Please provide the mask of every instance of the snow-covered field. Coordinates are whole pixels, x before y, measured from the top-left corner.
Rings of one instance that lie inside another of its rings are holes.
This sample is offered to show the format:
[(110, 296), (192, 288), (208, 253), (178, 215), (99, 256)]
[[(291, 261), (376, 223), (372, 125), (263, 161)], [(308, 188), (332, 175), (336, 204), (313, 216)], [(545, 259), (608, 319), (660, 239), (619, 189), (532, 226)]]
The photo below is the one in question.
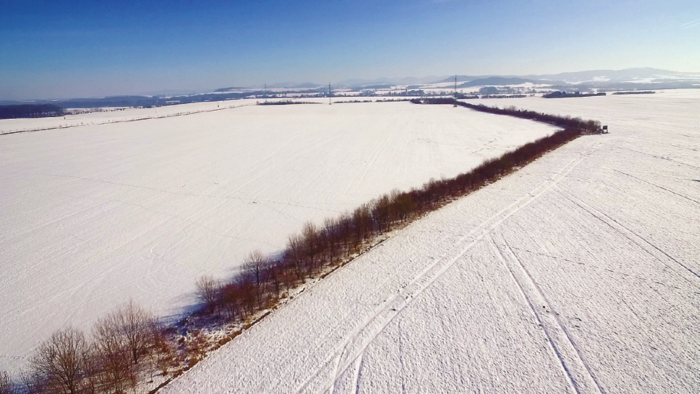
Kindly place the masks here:
[[(301, 229), (304, 222), (336, 215), (391, 190), (419, 186), (433, 177), (450, 177), (467, 170), (488, 158), (554, 131), (550, 127), (527, 121), (483, 114), (449, 106), (419, 106), (404, 102), (396, 103), (326, 105), (250, 106), (169, 118), (86, 126), (0, 136), (0, 337), (0, 368), (16, 371), (37, 344), (57, 329), (70, 324), (87, 330), (96, 319), (130, 298), (164, 316), (181, 313), (194, 304), (193, 290), (195, 278), (206, 273), (225, 279), (247, 253), (257, 248), (269, 254), (283, 249), (288, 235)], [(71, 116), (73, 122), (87, 123), (111, 112)], [(168, 107), (171, 112), (214, 108), (199, 104)], [(14, 121), (15, 126), (32, 128), (46, 119)], [(123, 117), (140, 116), (144, 109), (114, 112)]]
[(422, 219), (309, 289), (175, 380), (163, 393), (237, 392), (296, 393), (308, 392), (361, 393), (427, 392), (596, 393), (700, 393), (700, 91), (678, 91), (646, 96), (614, 96), (552, 100), (533, 98), (498, 101), (502, 104), (598, 119), (610, 126), (610, 135), (583, 137), (538, 160), (518, 172)]
[(223, 101), (195, 103), (183, 105), (173, 105), (154, 108), (131, 108), (123, 110), (109, 108), (103, 111), (92, 112), (84, 114), (68, 115), (61, 117), (51, 117), (31, 119), (0, 119), (0, 134), (29, 131), (80, 126), (92, 126), (110, 123), (127, 122), (184, 115), (194, 113), (208, 112), (243, 106), (255, 105), (256, 100), (248, 100)]

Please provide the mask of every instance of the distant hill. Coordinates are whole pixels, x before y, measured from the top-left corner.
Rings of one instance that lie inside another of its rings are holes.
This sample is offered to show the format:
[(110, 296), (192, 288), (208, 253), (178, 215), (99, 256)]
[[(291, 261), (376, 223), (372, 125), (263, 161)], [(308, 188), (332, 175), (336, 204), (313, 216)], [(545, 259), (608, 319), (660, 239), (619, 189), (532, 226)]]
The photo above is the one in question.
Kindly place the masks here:
[(439, 80), (434, 80), (433, 83), (445, 83), (449, 82), (454, 83), (455, 81), (455, 77), (456, 77), (458, 83), (461, 82), (468, 82), (477, 79), (481, 79), (485, 78), (490, 77), (489, 75), (481, 76), (458, 75), (454, 76), (447, 77)]
[(385, 77), (373, 79), (347, 79), (336, 83), (335, 85), (345, 86), (353, 88), (383, 85), (411, 85), (431, 83), (436, 80), (445, 77), (427, 76), (425, 77), (409, 77), (393, 78)]
[(247, 89), (249, 88), (241, 87), (229, 87), (225, 88), (222, 88), (214, 90), (214, 92), (218, 93), (223, 92), (227, 92), (235, 90), (242, 90)]
[(619, 70), (589, 70), (577, 72), (568, 72), (556, 74), (542, 75), (531, 75), (522, 77), (541, 80), (552, 80), (563, 81), (569, 83), (596, 82), (626, 82), (645, 81), (650, 82), (655, 81), (660, 82), (672, 80), (700, 80), (700, 72), (696, 73), (687, 73), (668, 70), (645, 67), (639, 68), (631, 68)]
[(317, 84), (317, 83), (306, 82), (304, 83), (298, 84), (294, 84), (290, 86), (286, 86), (289, 88), (294, 89), (311, 89), (320, 88), (326, 86), (326, 85)]
[[(690, 88), (700, 88), (700, 72), (690, 73), (645, 67), (616, 70), (591, 70), (553, 74), (521, 75), (457, 75), (458, 87), (517, 85), (528, 82), (552, 85), (551, 89), (567, 91), (599, 89), (608, 90), (648, 90)], [(51, 100), (11, 101), (0, 101), (1, 104), (45, 103), (54, 104), (64, 108), (77, 108), (135, 106), (147, 107), (164, 105), (165, 99), (185, 103), (216, 100), (234, 99), (257, 94), (270, 94), (270, 90), (264, 93), (262, 85), (244, 87), (229, 87), (217, 89), (213, 92), (199, 93), (172, 90), (158, 92), (167, 94), (134, 95), (128, 96)], [(332, 83), (332, 89), (344, 87), (354, 89), (377, 89), (398, 86), (408, 86), (415, 90), (423, 89), (425, 85), (454, 83), (455, 76), (427, 76), (425, 77), (384, 77), (373, 79), (349, 79)], [(323, 92), (327, 89), (327, 83), (302, 82), (304, 83), (284, 82), (266, 85), (268, 89), (281, 89), (296, 90), (300, 93)]]
[(190, 95), (197, 94), (197, 92), (193, 90), (181, 89), (164, 89), (166, 90), (152, 91), (138, 92), (133, 95), (146, 96), (161, 96)]
[(297, 83), (293, 82), (282, 82), (280, 83), (267, 84), (267, 88), (273, 88), (296, 89), (313, 89), (320, 88), (327, 85), (310, 82)]
[(476, 79), (463, 83), (457, 86), (459, 88), (479, 86), (502, 85), (514, 85), (526, 83), (531, 82), (538, 82), (538, 81), (516, 77), (487, 77), (489, 78)]
[[(586, 83), (588, 85), (604, 87), (625, 83), (634, 83), (659, 84), (670, 87), (677, 87), (681, 86), (692, 87), (692, 82), (700, 82), (700, 72), (695, 73), (681, 72), (645, 67), (617, 70), (590, 70), (552, 74), (513, 75), (509, 76), (489, 75), (476, 76), (464, 75), (457, 75), (457, 81), (463, 83), (460, 87), (466, 87), (484, 85), (502, 85), (517, 84), (526, 82), (541, 83), (548, 83), (558, 85)], [(438, 79), (436, 83), (454, 82), (454, 76)]]

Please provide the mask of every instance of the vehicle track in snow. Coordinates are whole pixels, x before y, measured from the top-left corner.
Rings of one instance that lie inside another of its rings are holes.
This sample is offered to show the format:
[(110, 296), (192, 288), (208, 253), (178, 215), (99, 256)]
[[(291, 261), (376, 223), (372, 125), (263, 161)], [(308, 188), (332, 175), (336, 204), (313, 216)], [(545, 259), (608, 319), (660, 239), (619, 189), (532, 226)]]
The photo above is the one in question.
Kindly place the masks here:
[[(522, 262), (517, 256), (504, 237), (500, 237), (501, 245), (491, 235), (489, 239), (495, 250), (497, 256), (509, 273), (545, 334), (549, 345), (559, 362), (573, 390), (577, 393), (605, 393), (588, 365), (585, 361), (575, 343), (558, 317), (558, 313), (553, 308)], [(506, 249), (506, 253), (501, 249)]]
[[(677, 270), (672, 268), (665, 260), (672, 262), (681, 267), (690, 274), (694, 276), (694, 279), (700, 279), (700, 275), (692, 269), (675, 258), (665, 251), (625, 225), (606, 214), (581, 201), (562, 189), (558, 188), (557, 191), (559, 193), (581, 209), (616, 231), (623, 235), (632, 242), (636, 244), (646, 252), (677, 274), (684, 280), (692, 284), (694, 282), (686, 275), (682, 275)], [(665, 256), (665, 259), (659, 256)]]

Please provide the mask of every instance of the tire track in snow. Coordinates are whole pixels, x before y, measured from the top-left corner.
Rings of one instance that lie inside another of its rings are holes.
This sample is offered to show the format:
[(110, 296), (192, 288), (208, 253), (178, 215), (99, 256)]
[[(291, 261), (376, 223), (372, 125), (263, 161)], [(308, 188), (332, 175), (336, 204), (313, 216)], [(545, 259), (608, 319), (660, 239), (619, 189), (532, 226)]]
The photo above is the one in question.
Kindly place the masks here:
[(365, 179), (370, 170), (372, 169), (377, 159), (380, 155), (386, 148), (389, 142), (393, 140), (395, 135), (400, 131), (397, 127), (394, 132), (388, 135), (384, 140), (381, 145), (377, 148), (368, 161), (364, 167), (364, 171), (358, 180), (356, 177), (346, 191), (354, 190), (358, 188), (356, 184), (361, 184)]
[[(541, 183), (535, 188), (521, 197), (517, 199), (512, 203), (478, 225), (468, 235), (460, 237), (454, 241), (454, 244), (462, 243), (465, 238), (470, 236), (477, 232), (480, 226), (492, 220), (528, 198), (540, 194), (540, 189), (547, 188), (551, 188), (551, 184), (546, 181)], [(566, 171), (565, 176), (574, 168), (569, 168), (569, 166), (576, 165), (582, 160), (584, 156), (589, 156), (593, 146), (588, 152), (582, 153), (580, 159), (574, 159), (566, 163), (560, 170), (549, 176), (548, 180), (558, 182), (562, 179), (557, 178)], [(430, 236), (430, 242), (435, 242), (436, 244), (440, 244), (449, 238), (455, 235), (447, 231), (438, 241), (433, 241), (434, 231), (426, 231), (421, 233), (419, 237), (416, 237), (419, 242), (426, 242)], [(460, 214), (465, 217), (469, 217), (470, 213), (465, 211), (462, 207), (462, 203), (457, 202), (457, 208)], [(442, 232), (442, 231), (436, 228), (436, 231)], [(597, 143), (594, 147), (598, 145)]]
[[(332, 379), (321, 391), (328, 392), (342, 375), (396, 316), (418, 296), (437, 280), (473, 247), (483, 239), (494, 229), (510, 217), (549, 191), (568, 175), (584, 158), (588, 157), (590, 152), (586, 152), (571, 160), (558, 171), (525, 195), (521, 197), (480, 224), (467, 234), (461, 237), (455, 242), (454, 247), (458, 247), (475, 234), (479, 234), (473, 240), (451, 257), (446, 252), (423, 270), (408, 284), (399, 289), (396, 295), (386, 300), (358, 326), (352, 330), (345, 340), (334, 350), (318, 369), (300, 384), (294, 392), (299, 393), (303, 391), (331, 364), (339, 363), (340, 368), (336, 368), (336, 372)], [(345, 362), (342, 358), (347, 354)], [(335, 360), (340, 357), (340, 361)], [(591, 150), (597, 145), (592, 146)]]
[[(550, 349), (554, 352), (571, 387), (576, 393), (591, 392), (605, 393), (587, 364), (581, 355), (578, 348), (539, 287), (502, 235), (503, 246), (508, 250), (508, 258), (503, 252), (491, 234), (489, 239), (495, 250), (498, 257), (519, 289), (521, 294), (546, 336)], [(538, 307), (542, 305), (542, 310)]]
[(312, 210), (328, 211), (334, 213), (340, 213), (336, 210), (333, 210), (285, 202), (264, 199), (254, 200), (244, 197), (236, 196), (227, 194), (223, 195), (215, 195), (192, 193), (171, 191), (147, 186), (136, 185), (112, 181), (86, 177), (82, 177), (56, 174), (46, 174), (42, 173), (41, 175), (56, 177), (69, 178), (85, 181), (102, 183), (111, 185), (152, 191), (167, 194), (180, 196), (195, 197), (209, 198), (227, 200), (237, 200), (246, 203), (252, 203), (260, 201), (280, 205), (295, 206)]
[(671, 261), (682, 267), (697, 279), (700, 279), (700, 274), (699, 274), (666, 252), (637, 233), (613, 218), (604, 213), (599, 211), (582, 201), (577, 199), (560, 188), (555, 189), (564, 197), (584, 211), (591, 215), (611, 228), (621, 234), (626, 238), (637, 245), (643, 250), (663, 264), (682, 278), (692, 284), (692, 280), (681, 274), (663, 261), (659, 256), (648, 249), (644, 244), (649, 246)]
[(360, 355), (357, 359), (354, 365), (353, 376), (354, 377), (353, 382), (352, 388), (354, 388), (353, 392), (356, 394), (359, 393), (360, 378), (361, 378), (363, 363), (363, 354), (360, 354)]
[(696, 200), (685, 195), (674, 191), (667, 188), (648, 181), (616, 169), (612, 170), (632, 178), (663, 190), (673, 194), (677, 196), (688, 200), (696, 204), (700, 204), (700, 201)]
[[(678, 164), (686, 166), (697, 169), (700, 169), (700, 167), (687, 163), (680, 161), (670, 157), (665, 157), (656, 155), (649, 153), (638, 151), (633, 149), (627, 148), (621, 146), (617, 146), (616, 148), (625, 150), (643, 155), (652, 157), (656, 159), (669, 161)], [(670, 145), (676, 148), (687, 149), (689, 148), (676, 145)], [(638, 143), (638, 140), (632, 140), (636, 143)]]
[(336, 358), (333, 372), (331, 376), (333, 377), (330, 388), (327, 392), (331, 394), (333, 394), (335, 391), (336, 384), (342, 374), (339, 374), (338, 367), (339, 369), (340, 362), (342, 358), (342, 352), (340, 356)]

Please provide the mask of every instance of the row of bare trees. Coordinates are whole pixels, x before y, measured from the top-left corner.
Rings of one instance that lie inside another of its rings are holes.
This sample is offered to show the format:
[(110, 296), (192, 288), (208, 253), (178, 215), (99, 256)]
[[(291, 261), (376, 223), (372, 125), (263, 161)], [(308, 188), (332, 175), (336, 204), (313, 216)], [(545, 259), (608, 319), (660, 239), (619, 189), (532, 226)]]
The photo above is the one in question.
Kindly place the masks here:
[(506, 108), (487, 106), (480, 104), (473, 104), (456, 100), (452, 98), (429, 98), (427, 99), (414, 99), (410, 101), (415, 104), (452, 104), (472, 109), (478, 111), (492, 114), (512, 116), (516, 117), (550, 124), (567, 129), (573, 129), (578, 130), (584, 134), (602, 134), (603, 130), (599, 121), (589, 120), (584, 120), (577, 117), (563, 116), (547, 114), (529, 110), (519, 109), (514, 106), (510, 106)]
[(568, 128), (523, 146), (494, 159), (489, 160), (470, 171), (451, 179), (431, 180), (420, 188), (405, 192), (395, 190), (336, 218), (328, 218), (320, 227), (310, 222), (305, 224), (300, 233), (289, 236), (285, 250), (276, 258), (267, 257), (258, 251), (251, 253), (246, 259), (239, 274), (229, 281), (221, 282), (211, 277), (201, 277), (196, 281), (197, 292), (204, 307), (204, 313), (221, 315), (230, 322), (246, 322), (255, 314), (275, 306), (279, 299), (308, 279), (317, 278), (338, 267), (384, 233), (398, 228), (430, 211), (434, 210), (455, 199), (470, 193), (528, 163), (545, 153), (578, 137), (582, 132), (578, 129)]
[(122, 393), (133, 392), (144, 378), (157, 372), (166, 374), (169, 368), (175, 366), (175, 354), (173, 345), (168, 342), (162, 328), (152, 314), (130, 301), (94, 324), (91, 338), (87, 336), (81, 331), (70, 327), (54, 332), (50, 338), (41, 344), (35, 352), (29, 363), (29, 370), (21, 374), (21, 388), (11, 382), (6, 373), (0, 374), (0, 394), (25, 392), (30, 394), (57, 393), (69, 394), (110, 393)]
[(553, 115), (529, 110), (519, 109), (514, 106), (506, 107), (508, 108), (491, 107), (479, 104), (477, 105), (464, 102), (458, 102), (457, 105), (465, 107), (482, 112), (494, 114), (513, 116), (518, 118), (527, 119), (550, 124), (567, 129), (574, 129), (579, 131), (584, 134), (602, 134), (601, 122), (593, 120), (585, 120), (577, 117)]

